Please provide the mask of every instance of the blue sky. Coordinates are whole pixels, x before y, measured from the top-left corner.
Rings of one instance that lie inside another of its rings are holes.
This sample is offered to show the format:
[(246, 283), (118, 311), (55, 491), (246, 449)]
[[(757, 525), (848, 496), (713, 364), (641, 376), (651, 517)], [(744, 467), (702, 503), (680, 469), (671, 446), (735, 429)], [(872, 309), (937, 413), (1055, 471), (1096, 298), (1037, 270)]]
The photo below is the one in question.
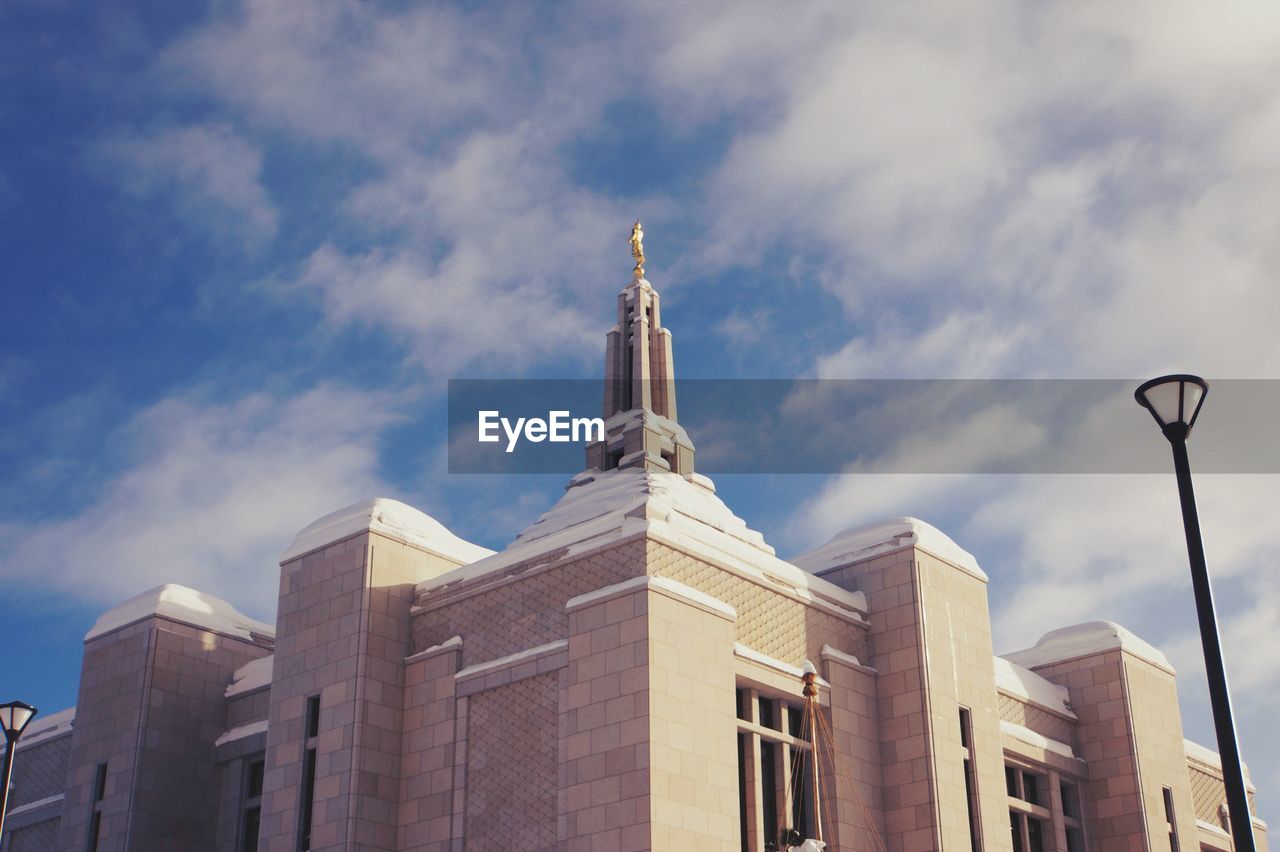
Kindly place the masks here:
[[(630, 261), (625, 237), (634, 218), (644, 219), (649, 278), (660, 291), (683, 378), (1141, 378), (1176, 369), (1222, 378), (1277, 378), (1280, 252), (1280, 17), (1268, 6), (865, 4), (778, 6), (639, 4), (142, 4), (18, 3), (0, 8), (0, 251), (5, 309), (0, 315), (0, 613), (8, 646), (30, 649), (0, 666), (4, 688), (51, 710), (73, 703), (82, 634), (102, 609), (162, 581), (180, 582), (225, 597), (253, 616), (273, 616), (277, 557), (295, 530), (336, 507), (376, 494), (406, 499), (473, 541), (500, 547), (555, 500), (562, 477), (458, 477), (444, 473), (444, 388), (449, 377), (594, 377)], [(1164, 649), (1178, 666), (1187, 734), (1212, 745), (1171, 477), (722, 476), (721, 496), (786, 555), (817, 545), (843, 526), (895, 513), (924, 516), (976, 554), (990, 574), (997, 650), (1022, 648), (1051, 626), (1101, 618), (1118, 620)], [(1201, 514), (1218, 587), (1246, 756), (1257, 768), (1265, 818), (1280, 783), (1280, 750), (1264, 734), (1280, 705), (1278, 479), (1260, 475), (1200, 477)], [(954, 440), (1035, 441), (998, 417), (936, 431), (940, 453)]]

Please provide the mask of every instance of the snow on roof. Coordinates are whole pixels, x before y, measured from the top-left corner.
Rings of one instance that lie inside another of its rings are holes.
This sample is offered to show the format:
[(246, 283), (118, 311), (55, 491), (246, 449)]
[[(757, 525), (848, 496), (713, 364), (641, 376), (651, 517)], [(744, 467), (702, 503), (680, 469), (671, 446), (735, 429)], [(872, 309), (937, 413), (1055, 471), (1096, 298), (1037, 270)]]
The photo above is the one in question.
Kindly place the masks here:
[(68, 732), (73, 728), (76, 711), (75, 706), (45, 715), (37, 715), (28, 725), (18, 743), (18, 747), (24, 747), (48, 740)]
[(7, 813), (7, 818), (12, 818), (19, 817), (32, 812), (38, 811), (44, 808), (63, 801), (64, 797), (64, 793), (58, 793), (53, 795), (37, 800), (9, 809)]
[(270, 685), (272, 679), (274, 655), (269, 654), (246, 663), (236, 670), (233, 675), (231, 683), (226, 687), (225, 697), (230, 698)]
[(86, 642), (154, 615), (164, 616), (169, 619), (237, 638), (250, 639), (252, 633), (273, 639), (275, 632), (274, 626), (248, 618), (222, 599), (176, 584), (165, 584), (151, 589), (134, 597), (103, 614), (85, 636)]
[(1071, 709), (1068, 702), (1068, 690), (1064, 687), (1053, 683), (1026, 668), (996, 655), (994, 659), (996, 688), (1006, 693), (1055, 713), (1075, 719), (1076, 715)]
[(1070, 759), (1078, 759), (1070, 745), (1043, 735), (1007, 720), (1000, 720), (1000, 729), (1003, 734), (1023, 742)]
[(215, 740), (215, 748), (220, 747), (224, 744), (246, 738), (261, 733), (265, 733), (268, 729), (268, 719), (263, 719), (233, 728), (225, 732)]
[(1116, 649), (1121, 649), (1172, 674), (1174, 670), (1168, 659), (1163, 653), (1122, 626), (1110, 621), (1095, 621), (1054, 630), (1042, 636), (1032, 648), (1003, 655), (1005, 659), (1027, 668), (1033, 668)]
[(914, 546), (956, 566), (985, 582), (989, 579), (979, 566), (976, 559), (945, 534), (928, 523), (912, 517), (897, 517), (849, 528), (835, 535), (824, 545), (794, 557), (790, 561), (807, 571), (817, 574), (909, 546)]
[(716, 496), (710, 480), (702, 476), (693, 481), (674, 473), (618, 469), (605, 472), (590, 470), (573, 477), (563, 497), (536, 522), (524, 530), (506, 549), (487, 558), (418, 583), (421, 592), (470, 581), (540, 555), (554, 553), (560, 558), (645, 531), (663, 538), (674, 545), (727, 562), (744, 572), (785, 582), (820, 605), (835, 608), (856, 619), (866, 612), (865, 597), (813, 576), (778, 558), (759, 532), (751, 529)]
[[(1187, 758), (1196, 761), (1221, 772), (1222, 767), (1220, 754), (1212, 749), (1197, 743), (1188, 739), (1184, 739), (1184, 752)], [(1249, 776), (1248, 766), (1242, 762), (1242, 767), (1247, 779)]]
[(438, 521), (411, 506), (389, 498), (375, 498), (347, 506), (317, 520), (298, 533), (279, 559), (283, 563), (356, 534), (369, 531), (424, 549), (461, 564), (472, 563), (494, 553), (490, 549), (465, 541), (452, 533)]

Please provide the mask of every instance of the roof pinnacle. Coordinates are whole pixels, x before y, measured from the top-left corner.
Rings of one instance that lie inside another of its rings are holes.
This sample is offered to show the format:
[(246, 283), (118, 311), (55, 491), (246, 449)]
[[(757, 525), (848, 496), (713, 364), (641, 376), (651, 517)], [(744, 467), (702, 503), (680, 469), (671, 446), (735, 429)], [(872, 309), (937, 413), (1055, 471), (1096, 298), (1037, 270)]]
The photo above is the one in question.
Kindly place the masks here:
[(639, 279), (644, 278), (644, 269), (645, 257), (643, 249), (643, 243), (644, 233), (640, 221), (637, 219), (634, 225), (629, 239), (631, 246), (631, 253), (636, 262), (633, 272), (634, 278)]

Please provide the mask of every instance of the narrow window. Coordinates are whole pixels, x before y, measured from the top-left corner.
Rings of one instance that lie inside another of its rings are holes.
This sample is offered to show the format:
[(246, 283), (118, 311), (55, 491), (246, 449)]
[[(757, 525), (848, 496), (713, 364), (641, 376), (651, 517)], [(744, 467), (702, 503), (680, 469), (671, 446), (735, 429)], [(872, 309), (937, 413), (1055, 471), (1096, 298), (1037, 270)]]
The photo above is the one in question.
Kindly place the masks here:
[(302, 806), (300, 810), (300, 826), (298, 848), (299, 852), (308, 852), (311, 848), (311, 839), (315, 784), (316, 752), (315, 748), (308, 748), (305, 753), (302, 798)]
[(976, 779), (974, 772), (971, 741), (972, 735), (972, 724), (970, 708), (959, 707), (959, 720), (961, 744), (964, 750), (963, 768), (965, 785), (968, 824), (971, 852), (980, 852), (981, 848), (979, 822), (977, 818)]
[(241, 827), (241, 852), (257, 852), (261, 818), (261, 799), (263, 790), (264, 770), (264, 758), (258, 758), (249, 761), (246, 766)]
[(306, 737), (311, 738), (318, 736), (319, 730), (320, 708), (320, 696), (309, 697), (307, 702), (306, 731)]
[(99, 844), (100, 831), (101, 825), (101, 811), (95, 810), (92, 815), (87, 848), (90, 852), (97, 852)]
[[(746, 734), (739, 732), (737, 736), (738, 756), (738, 773), (739, 795), (741, 852), (750, 852), (748, 825), (747, 819), (748, 815), (747, 799), (748, 795), (748, 788), (746, 768), (746, 763), (748, 743)], [(742, 718), (742, 690), (739, 688), (739, 718)]]
[(779, 730), (779, 726), (775, 719), (774, 701), (764, 697), (759, 698), (758, 720), (760, 724), (768, 728)]
[(1043, 830), (1044, 824), (1042, 820), (1031, 817), (1027, 817), (1027, 830), (1028, 852), (1044, 852)]
[(760, 745), (760, 772), (763, 806), (764, 837), (770, 839), (778, 837), (779, 788), (776, 769), (775, 742), (762, 741)]
[(1084, 837), (1083, 820), (1080, 803), (1079, 789), (1075, 783), (1063, 779), (1060, 783), (1061, 798), (1066, 838), (1066, 852), (1084, 852), (1085, 848)]
[(1014, 852), (1024, 852), (1025, 847), (1023, 831), (1024, 825), (1021, 814), (1011, 809), (1010, 814), (1011, 833)]
[(1162, 790), (1170, 848), (1171, 852), (1179, 852), (1179, 841), (1174, 808), (1173, 795), (1171, 788), (1165, 786)]
[(1024, 771), (1022, 774), (1023, 784), (1023, 794), (1021, 798), (1025, 801), (1034, 805), (1038, 805), (1042, 804), (1040, 799), (1039, 788), (1039, 776)]
[(97, 852), (101, 833), (102, 806), (105, 798), (108, 766), (106, 762), (97, 764), (95, 768), (93, 800), (89, 829), (86, 847), (87, 852)]
[(304, 758), (301, 798), (299, 811), (298, 852), (308, 852), (311, 848), (311, 841), (314, 805), (317, 747), (320, 724), (320, 695), (315, 695), (307, 699), (305, 719), (306, 748)]
[(104, 762), (97, 765), (95, 773), (95, 785), (94, 802), (101, 802), (105, 799), (105, 794), (107, 774), (107, 763)]

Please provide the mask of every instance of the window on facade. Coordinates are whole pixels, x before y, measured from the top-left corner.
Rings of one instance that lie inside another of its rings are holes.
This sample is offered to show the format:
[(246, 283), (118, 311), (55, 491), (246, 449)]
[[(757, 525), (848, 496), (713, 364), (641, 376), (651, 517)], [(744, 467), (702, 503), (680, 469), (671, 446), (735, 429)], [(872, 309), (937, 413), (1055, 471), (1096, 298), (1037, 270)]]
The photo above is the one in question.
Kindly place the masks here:
[(98, 852), (101, 831), (102, 809), (106, 791), (108, 763), (98, 763), (95, 769), (94, 782), (93, 801), (86, 847), (87, 852)]
[(961, 744), (963, 749), (963, 764), (969, 833), (971, 852), (980, 852), (981, 848), (979, 822), (977, 818), (976, 779), (974, 773), (971, 749), (972, 726), (970, 709), (962, 706), (959, 710), (959, 720)]
[(320, 725), (320, 697), (316, 695), (308, 698), (304, 720), (306, 737), (299, 813), (298, 852), (308, 852), (311, 848), (317, 752), (317, 741)]
[(1067, 852), (1084, 852), (1085, 847), (1084, 840), (1083, 818), (1080, 803), (1079, 788), (1073, 781), (1061, 780), (1059, 785), (1062, 805), (1062, 810), (1065, 832)]
[(241, 840), (240, 849), (244, 852), (257, 852), (261, 817), (261, 800), (262, 796), (265, 764), (261, 756), (248, 761), (245, 768), (244, 788), (241, 827)]
[(1010, 804), (1010, 822), (1014, 852), (1045, 852), (1045, 837), (1051, 832), (1052, 814), (1046, 806), (1047, 802), (1046, 778), (1043, 774), (1018, 766), (1006, 765), (1006, 783)]
[[(1005, 767), (1012, 839), (1015, 852), (1041, 852), (1049, 847), (1067, 852), (1086, 852), (1086, 848), (1080, 789), (1076, 780), (1047, 767), (1035, 768), (1009, 763)], [(1065, 847), (1056, 845), (1050, 838), (1061, 829), (1065, 838)]]
[(104, 762), (97, 765), (95, 773), (95, 784), (94, 801), (99, 802), (103, 801), (105, 797), (107, 774), (107, 763)]
[(95, 810), (91, 817), (87, 848), (91, 852), (97, 852), (99, 846), (99, 842), (101, 826), (101, 811)]
[(759, 693), (753, 688), (741, 688), (737, 690), (739, 799), (740, 809), (740, 840), (742, 852), (774, 852), (813, 834), (812, 779), (813, 769), (809, 745), (800, 736), (803, 731), (803, 705)]
[(1171, 852), (1179, 852), (1180, 849), (1174, 807), (1172, 788), (1162, 787), (1163, 799), (1170, 848)]

